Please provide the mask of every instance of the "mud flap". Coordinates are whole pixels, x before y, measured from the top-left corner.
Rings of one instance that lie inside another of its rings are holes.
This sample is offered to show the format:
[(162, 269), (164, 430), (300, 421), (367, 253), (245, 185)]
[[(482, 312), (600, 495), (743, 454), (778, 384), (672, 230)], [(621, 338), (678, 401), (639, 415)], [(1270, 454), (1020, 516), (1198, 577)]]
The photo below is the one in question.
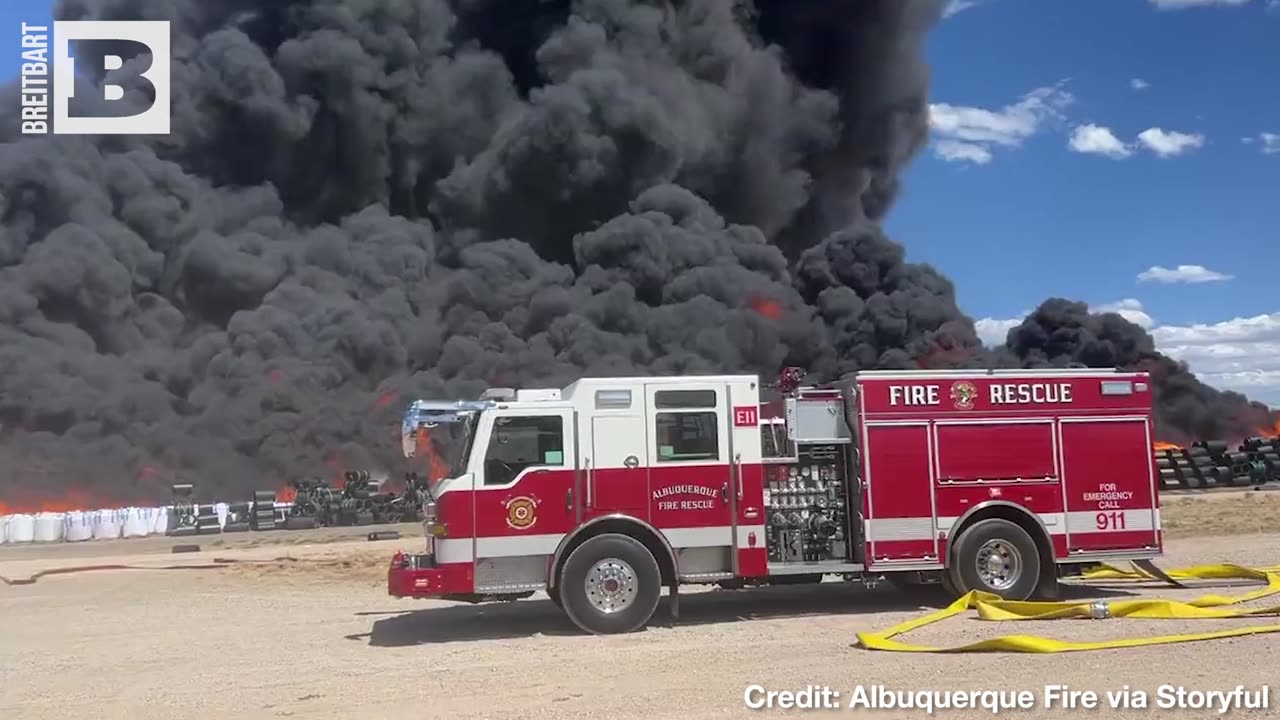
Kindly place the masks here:
[(1143, 574), (1166, 583), (1173, 587), (1186, 588), (1186, 585), (1171, 577), (1155, 565), (1153, 561), (1149, 560), (1134, 560), (1130, 563), (1139, 573)]

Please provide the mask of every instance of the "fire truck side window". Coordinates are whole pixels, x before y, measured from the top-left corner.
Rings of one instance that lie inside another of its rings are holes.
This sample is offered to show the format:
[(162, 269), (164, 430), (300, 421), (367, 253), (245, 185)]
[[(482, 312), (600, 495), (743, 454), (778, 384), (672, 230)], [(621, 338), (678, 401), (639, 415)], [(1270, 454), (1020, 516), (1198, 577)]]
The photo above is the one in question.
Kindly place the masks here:
[(703, 412), (664, 412), (656, 414), (656, 425), (657, 457), (659, 462), (673, 462), (697, 460), (719, 460), (717, 413), (712, 411)]
[(485, 485), (502, 485), (512, 482), (521, 471), (532, 466), (564, 466), (563, 422), (561, 416), (519, 416), (515, 417), (500, 417), (496, 419), (485, 458)]

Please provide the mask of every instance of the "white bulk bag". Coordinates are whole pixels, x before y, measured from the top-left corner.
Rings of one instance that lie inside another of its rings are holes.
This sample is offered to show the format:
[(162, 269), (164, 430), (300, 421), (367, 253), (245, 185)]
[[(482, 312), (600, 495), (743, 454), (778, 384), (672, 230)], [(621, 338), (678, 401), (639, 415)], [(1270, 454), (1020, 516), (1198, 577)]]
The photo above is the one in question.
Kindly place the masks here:
[(159, 535), (166, 535), (170, 522), (170, 508), (167, 507), (155, 508), (153, 519), (152, 533)]
[(150, 534), (152, 522), (150, 516), (150, 509), (146, 508), (131, 507), (126, 509), (122, 525), (122, 535), (127, 538), (144, 537)]
[(215, 502), (214, 509), (218, 517), (219, 528), (224, 529), (227, 523), (229, 512), (229, 504), (224, 502), (216, 503)]
[(0, 517), (0, 544), (8, 543), (8, 529), (10, 522), (10, 516), (6, 515)]
[(79, 511), (72, 511), (65, 514), (63, 519), (64, 535), (64, 540), (68, 542), (83, 542), (93, 538), (93, 517), (91, 513)]
[(8, 541), (14, 543), (28, 543), (34, 541), (35, 522), (33, 516), (28, 514), (20, 514), (11, 516), (8, 531)]
[(93, 538), (99, 540), (120, 538), (121, 530), (118, 519), (118, 514), (116, 510), (102, 509), (94, 513), (93, 528)]
[(35, 515), (33, 536), (34, 541), (43, 543), (58, 542), (63, 539), (63, 513), (43, 512)]

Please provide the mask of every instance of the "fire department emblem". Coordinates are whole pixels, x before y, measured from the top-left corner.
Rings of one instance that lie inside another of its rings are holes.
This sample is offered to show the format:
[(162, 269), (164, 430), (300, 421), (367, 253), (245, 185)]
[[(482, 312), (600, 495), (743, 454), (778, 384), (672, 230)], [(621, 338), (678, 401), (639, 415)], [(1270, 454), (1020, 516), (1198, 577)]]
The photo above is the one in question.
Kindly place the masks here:
[(960, 381), (952, 385), (950, 392), (950, 396), (954, 403), (957, 409), (967, 410), (973, 408), (977, 392), (976, 388), (972, 383), (965, 381)]
[(506, 503), (508, 525), (513, 529), (522, 530), (532, 527), (536, 522), (536, 511), (537, 501), (529, 497), (521, 496), (510, 499)]

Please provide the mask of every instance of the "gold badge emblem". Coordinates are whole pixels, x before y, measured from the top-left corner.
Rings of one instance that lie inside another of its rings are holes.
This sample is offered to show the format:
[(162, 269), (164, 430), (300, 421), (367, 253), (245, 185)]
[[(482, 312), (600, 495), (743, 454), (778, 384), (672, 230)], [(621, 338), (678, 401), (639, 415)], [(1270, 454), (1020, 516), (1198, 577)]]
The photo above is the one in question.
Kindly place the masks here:
[(975, 386), (971, 383), (966, 381), (961, 381), (952, 385), (950, 392), (950, 396), (954, 403), (956, 408), (964, 410), (972, 409), (977, 393)]
[(512, 529), (523, 530), (532, 527), (536, 522), (536, 512), (537, 502), (529, 497), (522, 496), (511, 499), (506, 502), (508, 524)]

